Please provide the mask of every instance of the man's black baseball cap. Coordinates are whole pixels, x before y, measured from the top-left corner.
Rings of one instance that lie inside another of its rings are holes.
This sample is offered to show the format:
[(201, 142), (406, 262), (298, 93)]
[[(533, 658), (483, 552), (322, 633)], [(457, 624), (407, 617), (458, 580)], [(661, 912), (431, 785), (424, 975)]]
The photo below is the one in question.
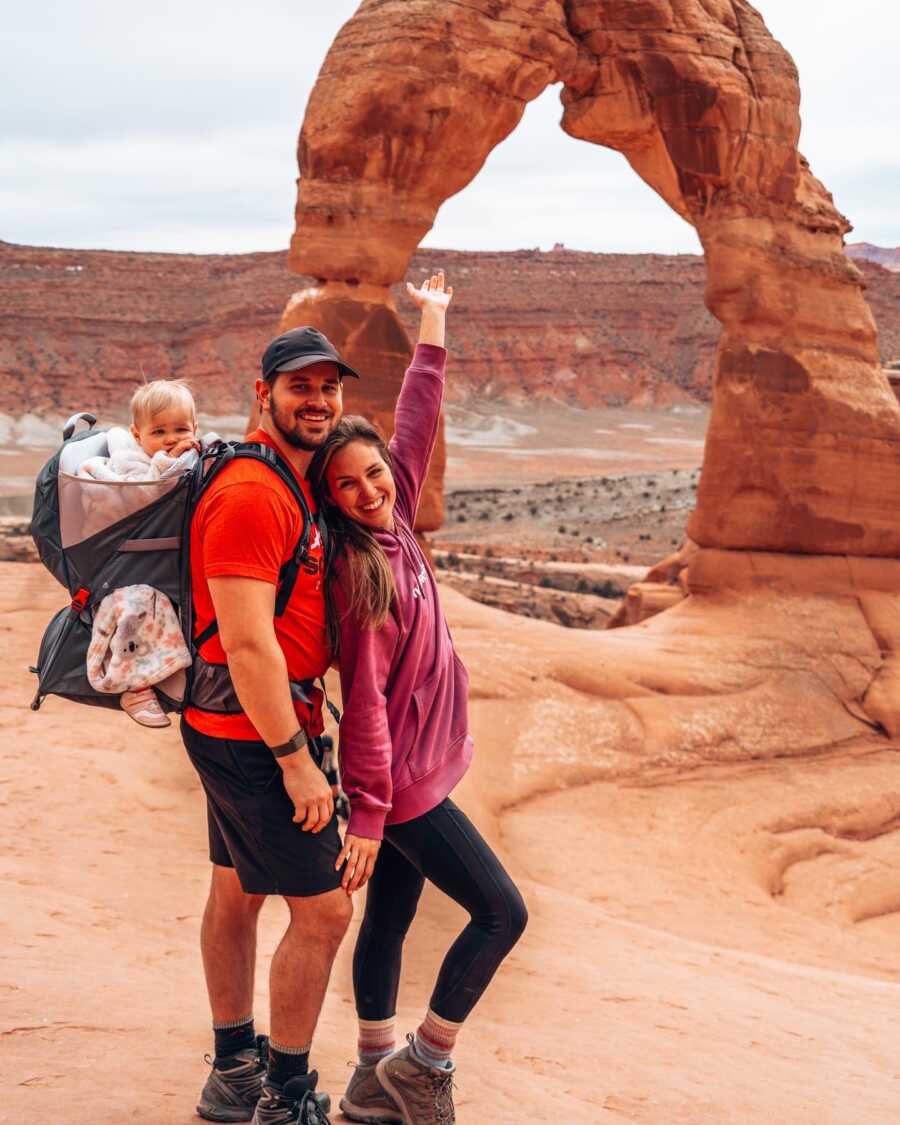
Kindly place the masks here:
[(328, 361), (336, 364), (342, 374), (358, 378), (358, 373), (342, 360), (337, 350), (324, 334), (309, 326), (302, 326), (286, 331), (277, 337), (268, 345), (261, 359), (262, 377), (266, 380), (272, 379), (281, 372), (298, 370), (318, 362)]

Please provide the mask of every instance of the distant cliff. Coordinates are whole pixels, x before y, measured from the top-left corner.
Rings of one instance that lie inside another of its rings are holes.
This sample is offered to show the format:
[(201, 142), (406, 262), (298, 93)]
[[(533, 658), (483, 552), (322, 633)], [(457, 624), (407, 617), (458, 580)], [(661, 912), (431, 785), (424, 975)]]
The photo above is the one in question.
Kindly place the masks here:
[(861, 242), (847, 245), (846, 249), (849, 256), (855, 259), (862, 259), (874, 262), (891, 271), (900, 271), (900, 247), (892, 248), (881, 247), (865, 242)]
[[(283, 253), (208, 256), (49, 249), (0, 244), (0, 412), (17, 415), (29, 412), (61, 414), (77, 408), (117, 409), (124, 405), (141, 377), (188, 377), (204, 411), (216, 414), (246, 411), (260, 353), (275, 329), (289, 294), (311, 281), (288, 272)], [(718, 325), (703, 305), (705, 262), (696, 256), (590, 254), (560, 249), (548, 252), (478, 253), (421, 249), (411, 263), (410, 279), (443, 265), (458, 291), (449, 327), (454, 368), (448, 392), (456, 400), (532, 401), (546, 399), (577, 405), (671, 403), (691, 398), (708, 399)], [(880, 332), (884, 360), (900, 358), (900, 275), (860, 260)], [(415, 329), (412, 309), (398, 290), (397, 304), (411, 332)]]

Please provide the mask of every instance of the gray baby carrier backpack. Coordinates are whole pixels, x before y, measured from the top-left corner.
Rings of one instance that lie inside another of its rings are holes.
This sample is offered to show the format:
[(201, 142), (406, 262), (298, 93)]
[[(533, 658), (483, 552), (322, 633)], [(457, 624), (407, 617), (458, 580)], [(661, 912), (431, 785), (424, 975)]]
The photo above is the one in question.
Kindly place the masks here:
[[(292, 554), (280, 571), (274, 616), (284, 613), (301, 569), (319, 566), (308, 551), (313, 523), (306, 500), (293, 475), (274, 449), (260, 443), (217, 442), (200, 454), (195, 465), (184, 473), (151, 481), (109, 481), (77, 476), (79, 468), (88, 458), (109, 455), (105, 431), (95, 429), (95, 416), (77, 413), (63, 428), (63, 445), (37, 476), (31, 531), (42, 562), (68, 592), (71, 602), (54, 616), (43, 635), (36, 667), (30, 669), (39, 679), (31, 709), (38, 710), (47, 694), (91, 705), (120, 708), (119, 695), (97, 692), (88, 680), (86, 661), (95, 610), (104, 598), (119, 587), (146, 584), (168, 596), (177, 614), (193, 663), (184, 676), (166, 681), (166, 691), (155, 689), (163, 709), (181, 711), (188, 703), (217, 714), (241, 712), (226, 665), (208, 663), (197, 651), (218, 630), (215, 622), (194, 639), (190, 568), (190, 521), (197, 503), (215, 476), (234, 458), (251, 458), (267, 465), (288, 486), (302, 514), (302, 532)], [(308, 703), (312, 680), (290, 685), (295, 696)], [(87, 422), (88, 429), (75, 433), (79, 421)], [(323, 541), (326, 529), (318, 524)]]

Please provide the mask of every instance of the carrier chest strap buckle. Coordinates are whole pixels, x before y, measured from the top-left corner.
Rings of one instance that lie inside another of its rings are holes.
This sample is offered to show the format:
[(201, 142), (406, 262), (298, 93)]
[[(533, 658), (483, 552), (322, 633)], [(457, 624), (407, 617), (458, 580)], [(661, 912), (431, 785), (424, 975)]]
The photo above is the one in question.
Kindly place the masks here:
[(82, 587), (77, 592), (72, 599), (70, 608), (74, 614), (81, 614), (87, 606), (90, 600), (91, 592), (88, 588)]

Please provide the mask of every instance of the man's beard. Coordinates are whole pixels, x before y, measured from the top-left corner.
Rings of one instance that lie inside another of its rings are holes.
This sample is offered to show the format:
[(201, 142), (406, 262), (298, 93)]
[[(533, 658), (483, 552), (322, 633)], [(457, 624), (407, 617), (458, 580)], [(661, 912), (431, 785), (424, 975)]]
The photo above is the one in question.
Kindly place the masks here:
[[(312, 440), (303, 437), (297, 431), (297, 424), (294, 412), (289, 412), (280, 408), (273, 390), (270, 394), (270, 416), (274, 427), (285, 442), (294, 448), (307, 452), (316, 452), (326, 440), (334, 427), (335, 421), (333, 412), (330, 413), (329, 425), (327, 431), (320, 436)], [(286, 422), (289, 416), (292, 424)]]

